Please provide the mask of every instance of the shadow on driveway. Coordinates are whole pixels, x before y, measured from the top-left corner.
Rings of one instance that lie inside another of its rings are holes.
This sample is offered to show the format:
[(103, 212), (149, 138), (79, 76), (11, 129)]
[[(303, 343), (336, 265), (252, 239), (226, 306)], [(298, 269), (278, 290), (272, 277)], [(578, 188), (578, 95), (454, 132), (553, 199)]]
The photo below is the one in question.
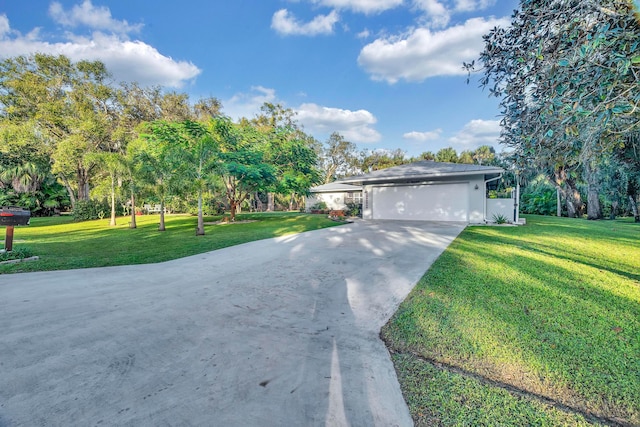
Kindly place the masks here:
[(360, 222), (348, 225), (250, 243), (159, 264), (22, 274), (0, 277), (0, 329), (4, 335), (0, 345), (0, 425), (129, 425), (314, 426), (321, 425), (368, 426), (413, 425), (386, 349), (377, 334), (429, 266), (463, 228), (464, 224), (403, 222)]

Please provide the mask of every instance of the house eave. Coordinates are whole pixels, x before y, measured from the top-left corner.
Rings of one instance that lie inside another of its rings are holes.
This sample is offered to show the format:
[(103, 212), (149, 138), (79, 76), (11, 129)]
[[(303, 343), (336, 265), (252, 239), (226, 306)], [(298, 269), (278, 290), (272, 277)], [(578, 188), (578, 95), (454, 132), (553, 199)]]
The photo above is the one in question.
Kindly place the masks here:
[(356, 176), (341, 179), (341, 182), (356, 185), (377, 184), (399, 182), (414, 181), (453, 178), (461, 177), (497, 174), (504, 173), (504, 170), (500, 168), (492, 168), (494, 169), (479, 170), (462, 172), (448, 173), (436, 173), (407, 175), (401, 175), (386, 177), (376, 177), (364, 178)]

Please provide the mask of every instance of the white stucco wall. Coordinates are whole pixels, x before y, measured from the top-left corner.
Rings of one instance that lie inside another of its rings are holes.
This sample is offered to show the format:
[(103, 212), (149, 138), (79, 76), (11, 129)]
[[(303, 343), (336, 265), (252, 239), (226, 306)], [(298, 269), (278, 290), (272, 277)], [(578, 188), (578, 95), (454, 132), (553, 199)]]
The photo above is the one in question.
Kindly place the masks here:
[(345, 192), (328, 192), (324, 193), (313, 193), (305, 199), (305, 210), (310, 211), (313, 206), (320, 201), (324, 201), (327, 205), (327, 209), (334, 210), (341, 210), (346, 209), (346, 205), (344, 200)]
[(487, 199), (487, 221), (492, 222), (495, 215), (502, 215), (507, 218), (509, 222), (515, 222), (514, 213), (514, 204), (515, 202), (513, 198), (507, 199)]
[(468, 196), (469, 194), (469, 223), (474, 224), (479, 224), (484, 222), (484, 201), (485, 197), (484, 182), (484, 175), (471, 178), (468, 183), (469, 187)]

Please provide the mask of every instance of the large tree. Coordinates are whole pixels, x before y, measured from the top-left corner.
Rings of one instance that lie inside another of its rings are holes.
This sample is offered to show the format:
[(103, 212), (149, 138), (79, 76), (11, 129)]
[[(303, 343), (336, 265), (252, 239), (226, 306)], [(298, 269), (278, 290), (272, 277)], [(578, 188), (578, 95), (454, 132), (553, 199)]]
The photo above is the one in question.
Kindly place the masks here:
[(324, 173), (324, 184), (329, 183), (338, 178), (351, 175), (354, 173), (357, 160), (357, 148), (355, 144), (346, 140), (339, 132), (333, 132), (326, 142), (321, 154), (321, 167)]
[(210, 175), (216, 170), (219, 148), (216, 139), (207, 125), (199, 122), (188, 120), (185, 121), (176, 123), (168, 129), (168, 141), (173, 144), (177, 143), (181, 144), (185, 155), (184, 159), (188, 166), (185, 170), (185, 177), (191, 179), (193, 189), (197, 195), (198, 205), (198, 217), (196, 235), (204, 235), (203, 195), (207, 189)]
[(220, 175), (223, 181), (227, 198), (230, 206), (230, 220), (234, 221), (239, 206), (255, 192), (268, 189), (276, 180), (274, 166), (266, 161), (266, 135), (255, 127), (247, 123), (240, 125), (233, 124), (229, 118), (219, 117), (210, 121), (209, 127), (211, 134), (215, 137), (217, 145), (217, 160), (216, 173)]
[(165, 121), (160, 120), (144, 125), (141, 137), (129, 143), (129, 149), (132, 153), (138, 166), (138, 174), (141, 181), (149, 185), (152, 194), (160, 203), (160, 216), (159, 231), (165, 231), (165, 210), (168, 198), (174, 195), (179, 195), (188, 186), (186, 169), (188, 165), (186, 153), (182, 146), (176, 140), (172, 133), (176, 132), (175, 126)]
[[(506, 28), (496, 28), (485, 36), (485, 47), (479, 58), (484, 74), (479, 83), (501, 99), (502, 115), (502, 141), (514, 150), (517, 159), (523, 163), (533, 159), (553, 176), (561, 176), (555, 182), (567, 184), (570, 180), (562, 178), (563, 172), (578, 164), (588, 184), (589, 198), (589, 218), (600, 217), (597, 181), (599, 162), (605, 152), (624, 150), (628, 147), (616, 143), (618, 135), (631, 132), (638, 128), (638, 79), (640, 75), (640, 26), (634, 12), (633, 2), (623, 0), (521, 0), (519, 9), (514, 12), (511, 25)], [(565, 193), (573, 193), (576, 188), (566, 187)], [(469, 70), (473, 70), (476, 64), (466, 64)]]
[(359, 168), (362, 172), (366, 173), (404, 164), (409, 163), (410, 159), (406, 158), (405, 152), (400, 149), (394, 150), (365, 150), (361, 152), (358, 161)]
[(435, 155), (435, 160), (439, 162), (443, 162), (458, 163), (458, 157), (457, 153), (455, 149), (451, 147), (441, 148)]
[(95, 166), (86, 155), (93, 152), (108, 151), (112, 149), (111, 133), (114, 128), (116, 112), (114, 100), (115, 93), (108, 83), (109, 73), (100, 61), (80, 61), (75, 63), (63, 56), (38, 55), (10, 58), (0, 62), (0, 120), (15, 126), (24, 126), (42, 137), (51, 148), (52, 168), (68, 189), (73, 204), (76, 199), (85, 200), (89, 198), (89, 186)]
[[(279, 104), (265, 103), (261, 106), (259, 114), (251, 121), (241, 120), (241, 126), (253, 125), (257, 130), (265, 136), (264, 140), (267, 144), (264, 148), (265, 160), (274, 167), (275, 179), (267, 194), (268, 210), (274, 210), (274, 193), (289, 197), (289, 208), (292, 209), (294, 201), (298, 195), (306, 195), (310, 187), (320, 182), (319, 160), (318, 155), (322, 150), (322, 145), (314, 138), (304, 132), (295, 119), (295, 112)], [(258, 202), (260, 197), (256, 191), (255, 197)]]

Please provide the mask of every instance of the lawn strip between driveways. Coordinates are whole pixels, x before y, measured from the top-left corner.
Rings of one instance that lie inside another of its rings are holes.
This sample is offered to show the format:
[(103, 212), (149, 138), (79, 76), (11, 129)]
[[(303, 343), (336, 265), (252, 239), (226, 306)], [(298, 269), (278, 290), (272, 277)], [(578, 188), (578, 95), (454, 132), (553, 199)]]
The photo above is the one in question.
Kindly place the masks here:
[[(432, 266), (383, 330), (382, 335), (392, 353), (402, 388), (417, 425), (499, 423), (503, 425), (541, 424), (545, 425), (599, 423), (625, 425), (640, 425), (640, 383), (636, 380), (640, 367), (640, 275), (637, 268), (640, 263), (640, 225), (627, 220), (593, 222), (582, 220), (529, 216), (525, 227), (468, 227)], [(461, 370), (441, 370), (437, 364)], [(575, 414), (566, 415), (567, 408), (574, 408)]]

